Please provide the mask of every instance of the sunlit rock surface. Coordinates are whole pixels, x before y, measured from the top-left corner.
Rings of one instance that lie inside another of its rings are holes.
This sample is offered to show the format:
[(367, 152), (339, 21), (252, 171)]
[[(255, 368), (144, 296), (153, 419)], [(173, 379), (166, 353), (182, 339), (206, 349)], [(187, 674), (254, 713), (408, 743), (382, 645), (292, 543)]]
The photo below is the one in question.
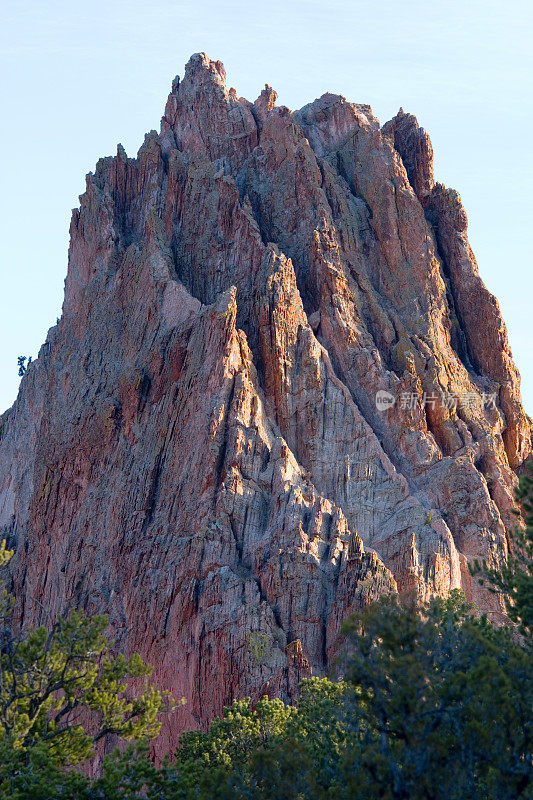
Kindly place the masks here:
[(293, 699), (302, 676), (325, 673), (338, 650), (340, 626), (346, 615), (384, 592), (413, 590), (423, 597), (460, 587), (485, 610), (497, 615), (498, 603), (471, 580), (467, 563), (480, 556), (495, 566), (505, 557), (516, 470), (531, 451), (529, 426), (520, 401), (519, 380), (496, 299), (483, 287), (468, 240), (466, 216), (458, 194), (434, 182), (430, 139), (414, 117), (402, 111), (381, 129), (370, 108), (329, 93), (295, 113), (276, 105), (276, 94), (268, 85), (254, 104), (227, 89), (223, 65), (197, 53), (173, 85), (158, 134), (150, 132), (135, 159), (122, 150), (99, 162), (73, 215), (63, 316), (23, 379), (17, 403), (0, 418), (0, 524), (16, 551), (13, 578), (21, 623), (47, 622), (74, 606), (108, 614), (117, 639), (155, 665), (155, 681), (188, 702), (166, 721), (158, 746), (164, 753), (184, 728), (203, 726), (235, 696), (271, 694)]

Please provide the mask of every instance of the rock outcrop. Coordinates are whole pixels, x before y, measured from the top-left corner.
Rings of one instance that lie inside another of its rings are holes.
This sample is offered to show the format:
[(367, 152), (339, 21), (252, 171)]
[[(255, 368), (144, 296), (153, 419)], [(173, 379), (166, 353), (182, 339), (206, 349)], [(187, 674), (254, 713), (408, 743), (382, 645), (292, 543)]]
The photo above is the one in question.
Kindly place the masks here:
[(155, 665), (155, 681), (188, 701), (165, 726), (160, 748), (175, 744), (181, 729), (205, 725), (232, 697), (266, 693), (291, 698), (304, 674), (324, 674), (336, 654), (342, 619), (383, 592), (413, 590), (425, 597), (459, 587), (489, 613), (499, 613), (498, 603), (469, 577), (468, 562), (480, 556), (496, 567), (505, 557), (516, 470), (531, 452), (530, 429), (520, 401), (519, 382), (496, 299), (483, 287), (468, 240), (466, 216), (458, 194), (434, 182), (430, 139), (413, 116), (401, 112), (381, 129), (370, 108), (329, 93), (295, 113), (276, 105), (276, 94), (268, 85), (253, 104), (227, 89), (223, 65), (201, 54), (191, 57), (183, 80), (175, 79), (159, 132), (149, 132), (136, 158), (128, 158), (120, 145), (116, 156), (99, 161), (73, 214), (63, 316), (23, 378), (17, 402), (0, 419), (0, 526), (16, 549), (13, 578), (21, 624), (49, 621), (72, 606), (108, 613), (117, 639)]

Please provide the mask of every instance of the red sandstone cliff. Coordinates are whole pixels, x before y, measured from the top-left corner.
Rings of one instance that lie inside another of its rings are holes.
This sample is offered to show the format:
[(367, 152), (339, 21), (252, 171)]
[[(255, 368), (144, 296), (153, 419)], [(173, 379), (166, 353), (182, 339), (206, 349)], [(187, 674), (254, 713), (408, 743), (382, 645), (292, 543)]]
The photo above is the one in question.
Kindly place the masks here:
[[(433, 181), (431, 140), (413, 116), (401, 112), (381, 129), (370, 108), (329, 93), (295, 113), (276, 105), (276, 93), (267, 86), (253, 105), (226, 88), (223, 65), (199, 54), (189, 60), (183, 81), (174, 81), (159, 133), (149, 133), (135, 160), (122, 150), (98, 163), (73, 216), (63, 316), (23, 379), (17, 403), (0, 418), (0, 526), (16, 547), (14, 582), (23, 623), (46, 621), (73, 605), (108, 613), (116, 635), (154, 664), (156, 682), (188, 701), (164, 730), (161, 748), (175, 743), (180, 730), (204, 724), (235, 696), (265, 693), (291, 697), (302, 675), (325, 672), (335, 653), (342, 618), (383, 591), (416, 589), (424, 597), (460, 586), (486, 610), (496, 611), (495, 601), (471, 582), (466, 562), (480, 555), (496, 566), (506, 554), (505, 524), (513, 504), (514, 473), (531, 450), (529, 426), (520, 401), (519, 382), (496, 299), (483, 287), (468, 240), (466, 216), (458, 194)], [(393, 396), (394, 404), (377, 408), (376, 393)]]

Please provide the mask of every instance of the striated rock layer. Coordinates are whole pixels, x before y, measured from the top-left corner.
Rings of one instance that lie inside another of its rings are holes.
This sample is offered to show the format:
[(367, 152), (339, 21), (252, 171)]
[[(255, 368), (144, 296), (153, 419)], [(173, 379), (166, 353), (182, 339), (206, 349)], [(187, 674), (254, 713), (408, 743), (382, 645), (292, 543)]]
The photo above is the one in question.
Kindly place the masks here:
[(489, 613), (498, 613), (496, 600), (471, 581), (467, 563), (478, 556), (497, 566), (506, 556), (505, 526), (513, 506), (514, 472), (531, 452), (530, 432), (498, 303), (482, 284), (466, 233), (467, 219), (458, 194), (434, 182), (430, 139), (414, 117), (402, 111), (381, 129), (370, 108), (329, 93), (295, 113), (276, 105), (276, 94), (268, 85), (253, 105), (226, 88), (224, 66), (199, 53), (189, 60), (183, 81), (175, 79), (158, 134), (152, 130), (134, 160), (119, 146), (116, 157), (100, 160), (73, 215), (63, 315), (24, 378), (16, 404), (0, 418), (0, 526), (16, 548), (13, 578), (22, 624), (46, 622), (73, 606), (108, 612), (116, 636), (155, 665), (155, 681), (188, 701), (165, 726), (160, 748), (175, 744), (181, 729), (204, 725), (235, 696), (267, 694), (294, 697), (299, 680), (311, 671), (323, 675), (335, 656), (342, 619), (383, 592), (414, 590), (424, 597), (459, 587)]

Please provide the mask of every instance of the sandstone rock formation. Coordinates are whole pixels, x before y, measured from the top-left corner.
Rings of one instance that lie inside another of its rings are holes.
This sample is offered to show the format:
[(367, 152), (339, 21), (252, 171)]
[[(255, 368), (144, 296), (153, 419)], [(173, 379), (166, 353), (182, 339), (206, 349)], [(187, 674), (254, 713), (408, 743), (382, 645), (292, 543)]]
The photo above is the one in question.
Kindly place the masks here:
[(184, 80), (174, 80), (159, 133), (150, 132), (135, 159), (118, 147), (117, 156), (100, 160), (73, 215), (63, 314), (22, 381), (18, 400), (0, 419), (0, 526), (16, 549), (13, 578), (21, 624), (46, 621), (74, 606), (108, 613), (116, 636), (155, 665), (156, 682), (188, 701), (165, 726), (160, 748), (165, 751), (183, 729), (203, 725), (235, 696), (269, 694), (293, 697), (302, 675), (324, 673), (338, 648), (339, 627), (347, 614), (383, 592), (414, 590), (424, 597), (461, 587), (488, 612), (498, 613), (497, 603), (469, 578), (468, 561), (482, 556), (495, 566), (504, 558), (515, 471), (531, 451), (529, 426), (520, 401), (519, 382), (496, 299), (482, 285), (466, 233), (467, 219), (458, 194), (434, 182), (430, 139), (413, 116), (401, 112), (381, 129), (370, 108), (329, 93), (295, 113), (276, 105), (276, 94), (268, 85), (254, 104), (227, 90), (223, 65), (198, 53), (187, 63)]

